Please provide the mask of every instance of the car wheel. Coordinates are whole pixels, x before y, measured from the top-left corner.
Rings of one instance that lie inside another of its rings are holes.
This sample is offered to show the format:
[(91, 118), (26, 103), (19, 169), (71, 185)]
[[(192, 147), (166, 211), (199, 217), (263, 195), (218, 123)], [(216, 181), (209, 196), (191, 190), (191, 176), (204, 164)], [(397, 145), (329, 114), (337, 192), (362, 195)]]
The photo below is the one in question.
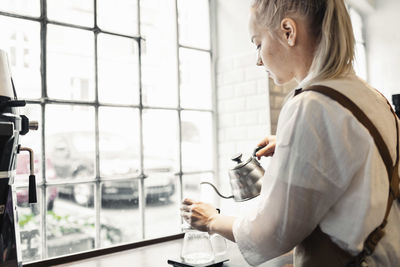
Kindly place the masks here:
[(34, 215), (38, 215), (40, 213), (39, 206), (38, 204), (33, 204), (35, 205), (30, 205), (31, 213)]
[(92, 186), (87, 184), (79, 184), (74, 186), (73, 194), (75, 202), (81, 206), (92, 206), (93, 202), (93, 195)]
[[(30, 208), (33, 215), (38, 215), (40, 213), (40, 209), (39, 204), (33, 204), (35, 205), (30, 205)], [(54, 200), (50, 200), (47, 205), (47, 211), (52, 211), (54, 207)]]
[(47, 210), (49, 211), (53, 210), (54, 206), (54, 199), (52, 200), (50, 200), (47, 205)]

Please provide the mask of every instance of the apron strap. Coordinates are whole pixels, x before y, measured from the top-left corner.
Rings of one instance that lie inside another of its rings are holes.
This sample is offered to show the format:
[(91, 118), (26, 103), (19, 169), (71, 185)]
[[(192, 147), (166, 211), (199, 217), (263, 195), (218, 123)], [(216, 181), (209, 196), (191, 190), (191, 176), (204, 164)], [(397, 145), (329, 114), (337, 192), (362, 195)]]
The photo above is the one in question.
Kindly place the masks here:
[(400, 199), (399, 186), (399, 132), (398, 119), (389, 102), (388, 103), (395, 118), (397, 135), (396, 154), (396, 161), (394, 165), (388, 148), (382, 136), (370, 119), (366, 115), (355, 103), (346, 96), (339, 92), (329, 87), (319, 85), (315, 85), (301, 91), (296, 90), (295, 95), (297, 95), (305, 91), (312, 91), (320, 93), (336, 101), (351, 112), (357, 119), (369, 132), (373, 138), (376, 145), (385, 165), (388, 176), (390, 188), (389, 191), (389, 195), (385, 215), (382, 223), (371, 233), (370, 233), (365, 241), (363, 250), (356, 256), (352, 266), (359, 266), (364, 261), (365, 257), (372, 254), (376, 246), (384, 235), (384, 231), (383, 230), (387, 223), (387, 219), (389, 215), (394, 199)]

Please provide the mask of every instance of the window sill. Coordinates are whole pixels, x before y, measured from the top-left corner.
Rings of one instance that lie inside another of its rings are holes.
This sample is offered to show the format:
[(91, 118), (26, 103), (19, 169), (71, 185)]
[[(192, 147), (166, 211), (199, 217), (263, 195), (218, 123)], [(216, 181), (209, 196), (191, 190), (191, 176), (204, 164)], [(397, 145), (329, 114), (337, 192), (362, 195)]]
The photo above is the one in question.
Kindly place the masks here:
[(139, 242), (131, 243), (107, 248), (99, 249), (60, 257), (37, 261), (23, 264), (24, 267), (35, 267), (52, 266), (66, 264), (73, 262), (81, 261), (86, 260), (97, 257), (105, 256), (111, 254), (144, 247), (158, 244), (183, 238), (183, 234), (177, 234), (175, 235), (169, 236), (155, 239), (147, 240)]
[[(183, 241), (183, 233), (178, 235), (170, 236), (158, 239), (150, 240), (137, 243), (124, 245), (122, 246), (82, 253), (74, 255), (32, 263), (23, 266), (32, 266), (77, 267), (92, 267), (105, 266), (126, 267), (139, 266), (137, 267), (171, 266), (166, 262), (170, 259), (179, 259)], [(235, 243), (227, 241), (228, 248), (226, 256), (229, 260), (223, 263), (222, 267), (250, 267), (244, 259)], [(258, 266), (260, 267), (279, 267), (293, 263), (292, 254), (286, 254)]]

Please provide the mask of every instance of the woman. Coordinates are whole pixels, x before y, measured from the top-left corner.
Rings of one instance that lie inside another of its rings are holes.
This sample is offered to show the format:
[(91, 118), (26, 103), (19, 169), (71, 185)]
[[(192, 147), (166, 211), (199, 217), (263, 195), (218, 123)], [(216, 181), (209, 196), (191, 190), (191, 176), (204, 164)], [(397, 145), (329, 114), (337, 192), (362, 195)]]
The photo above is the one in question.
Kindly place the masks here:
[[(354, 41), (351, 22), (343, 0), (255, 0), (251, 6), (250, 25), (251, 40), (257, 48), (257, 66), (263, 66), (278, 85), (295, 79), (303, 90), (289, 96), (281, 111), (276, 137), (267, 137), (259, 145), (267, 146), (258, 152), (257, 157), (274, 155), (264, 177), (259, 205), (241, 217), (230, 217), (218, 214), (213, 206), (185, 198), (181, 208), (183, 218), (199, 230), (220, 234), (236, 243), (247, 262), (254, 266), (281, 255), (295, 248), (294, 259), (295, 266), (359, 266), (366, 263), (370, 266), (400, 266), (400, 204), (392, 199), (398, 194), (398, 183), (389, 191), (389, 176), (398, 176), (398, 168), (394, 171), (381, 156), (382, 147), (386, 144), (390, 161), (398, 164), (398, 130), (397, 121), (384, 97), (356, 76), (353, 71)], [(376, 145), (376, 138), (359, 118), (337, 101), (321, 93), (309, 90), (314, 85), (329, 87), (350, 99), (365, 113), (382, 137), (384, 144)], [(386, 234), (382, 234), (381, 227), (373, 235), (372, 239), (367, 236), (381, 225)], [(387, 224), (383, 222), (388, 212)], [(389, 195), (393, 204), (388, 202)]]

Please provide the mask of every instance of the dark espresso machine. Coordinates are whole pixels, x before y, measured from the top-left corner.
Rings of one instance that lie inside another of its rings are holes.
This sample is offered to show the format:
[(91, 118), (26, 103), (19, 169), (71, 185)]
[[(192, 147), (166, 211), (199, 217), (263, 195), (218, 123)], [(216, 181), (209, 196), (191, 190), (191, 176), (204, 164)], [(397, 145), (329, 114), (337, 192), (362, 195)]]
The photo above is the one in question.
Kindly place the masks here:
[(395, 108), (395, 111), (398, 117), (400, 118), (400, 94), (396, 94), (392, 95), (392, 101)]
[(16, 200), (16, 195), (14, 187), (14, 179), (16, 172), (16, 160), (17, 154), (21, 151), (28, 151), (30, 155), (29, 198), (29, 203), (36, 203), (36, 187), (33, 163), (33, 150), (21, 147), (19, 143), (19, 136), (28, 133), (29, 129), (37, 129), (37, 123), (33, 122), (29, 123), (28, 117), (19, 114), (18, 108), (26, 105), (25, 101), (18, 100), (11, 76), (6, 52), (0, 50), (0, 266), (10, 267), (18, 266), (22, 266), (22, 260), (21, 255), (18, 251), (20, 248), (20, 240), (17, 221)]

